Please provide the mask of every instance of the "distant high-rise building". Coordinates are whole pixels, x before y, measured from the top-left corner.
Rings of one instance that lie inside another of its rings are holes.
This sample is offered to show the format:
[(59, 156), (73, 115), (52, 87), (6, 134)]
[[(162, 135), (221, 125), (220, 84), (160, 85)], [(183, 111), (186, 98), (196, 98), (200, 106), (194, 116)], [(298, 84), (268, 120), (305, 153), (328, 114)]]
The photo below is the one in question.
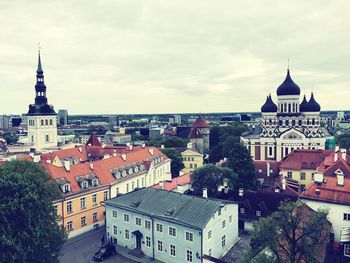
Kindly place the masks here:
[(40, 52), (39, 51), (38, 61), (38, 65), (36, 77), (37, 81), (36, 80), (35, 91), (36, 95), (35, 99), (35, 103), (29, 105), (29, 110), (27, 114), (28, 130), (28, 139), (34, 146), (36, 150), (41, 150), (44, 148), (48, 148), (52, 147), (57, 146), (57, 115), (55, 111), (53, 106), (48, 104), (48, 101), (46, 95), (46, 86), (44, 82), (44, 76), (42, 67), (41, 62)]
[(109, 116), (108, 119), (109, 129), (114, 129), (119, 126), (119, 116)]
[(10, 116), (4, 115), (0, 115), (0, 129), (8, 129), (10, 125)]
[(172, 115), (174, 116), (170, 116), (169, 119), (169, 124), (172, 124), (181, 125), (181, 115)]
[(58, 112), (58, 125), (62, 126), (63, 125), (67, 125), (68, 123), (68, 111), (65, 109), (60, 109)]

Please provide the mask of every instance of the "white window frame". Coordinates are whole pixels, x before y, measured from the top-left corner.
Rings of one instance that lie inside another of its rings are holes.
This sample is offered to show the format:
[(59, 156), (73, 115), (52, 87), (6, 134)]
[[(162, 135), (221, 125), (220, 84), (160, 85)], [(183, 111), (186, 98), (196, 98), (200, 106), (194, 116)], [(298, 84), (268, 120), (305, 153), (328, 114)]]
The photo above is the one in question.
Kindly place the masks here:
[(148, 220), (144, 220), (145, 224), (145, 229), (151, 229), (151, 221)]
[[(168, 235), (174, 237), (178, 236), (177, 235), (177, 229), (175, 227), (171, 226), (169, 226), (168, 229)], [(171, 229), (174, 230), (174, 235), (171, 234), (172, 230), (171, 232)]]
[(135, 220), (135, 224), (139, 226), (142, 226), (142, 219), (138, 217), (136, 217)]
[(118, 218), (118, 211), (114, 210), (112, 210), (112, 217), (114, 218)]
[(113, 235), (115, 235), (115, 237), (118, 233), (118, 227), (115, 225), (113, 225)]
[[(173, 257), (176, 257), (176, 246), (172, 244), (169, 244), (169, 255)], [(172, 248), (173, 246), (173, 250)], [(173, 252), (175, 253), (172, 253)]]
[(86, 216), (84, 216), (80, 218), (81, 220), (81, 226), (86, 226), (87, 225), (86, 220)]
[(98, 220), (98, 213), (96, 212), (94, 213), (93, 214), (93, 222), (97, 222)]
[(256, 210), (256, 215), (257, 217), (261, 217), (261, 211), (260, 210)]
[(130, 231), (127, 229), (125, 229), (124, 232), (124, 238), (127, 240), (131, 239), (130, 238)]
[[(191, 242), (193, 242), (194, 238), (194, 236), (193, 232), (187, 231), (185, 231), (185, 240)], [(188, 238), (189, 236), (189, 240)]]
[(67, 201), (66, 205), (66, 209), (67, 213), (72, 213), (73, 212), (72, 207), (72, 201)]
[(350, 257), (350, 244), (346, 243), (348, 244), (344, 244), (344, 256)]
[[(123, 221), (129, 223), (130, 221), (130, 215), (125, 213), (123, 215)], [(128, 220), (126, 220), (127, 217)]]
[(69, 231), (73, 230), (73, 221), (68, 221), (67, 224), (67, 231)]
[(225, 229), (226, 227), (226, 220), (223, 220), (222, 223), (222, 229)]
[[(187, 262), (193, 262), (193, 251), (192, 250), (188, 250), (187, 248), (186, 253), (185, 257), (186, 261)], [(189, 259), (190, 257), (190, 261)]]
[(212, 237), (212, 230), (209, 230), (208, 233), (208, 239), (211, 239)]
[(221, 244), (222, 248), (226, 247), (226, 235), (223, 235), (221, 240)]
[[(161, 253), (163, 252), (163, 242), (161, 240), (157, 240), (157, 251)], [(158, 249), (161, 248), (161, 250)]]
[(91, 181), (93, 187), (94, 186), (98, 186), (99, 181), (97, 180), (99, 179), (95, 178)]
[(151, 247), (151, 238), (148, 236), (146, 236), (146, 247)]
[(157, 233), (158, 232), (162, 233), (163, 231), (163, 225), (159, 223), (157, 223), (156, 226)]
[(80, 209), (86, 209), (86, 199), (87, 198), (84, 197), (80, 198)]
[(229, 223), (230, 225), (233, 221), (233, 218), (231, 214), (229, 217)]
[(92, 197), (92, 205), (95, 205), (93, 206), (97, 205), (97, 194), (93, 194)]
[(343, 213), (343, 220), (346, 221), (350, 221), (350, 213)]
[(81, 184), (81, 188), (84, 189), (88, 188), (88, 182), (87, 181), (83, 181)]

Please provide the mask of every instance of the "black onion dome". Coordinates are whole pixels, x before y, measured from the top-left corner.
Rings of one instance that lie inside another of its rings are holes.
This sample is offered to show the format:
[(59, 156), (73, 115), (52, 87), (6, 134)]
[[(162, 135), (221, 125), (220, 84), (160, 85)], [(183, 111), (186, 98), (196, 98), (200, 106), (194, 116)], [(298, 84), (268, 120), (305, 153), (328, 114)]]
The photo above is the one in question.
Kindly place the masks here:
[(307, 107), (309, 112), (319, 112), (321, 109), (320, 105), (318, 104), (314, 98), (314, 96), (312, 92), (311, 95), (310, 99), (308, 103), (308, 107)]
[(291, 79), (289, 68), (287, 71), (287, 75), (284, 81), (277, 89), (277, 94), (278, 96), (283, 95), (300, 95), (300, 87)]
[(308, 103), (306, 99), (306, 98), (305, 94), (304, 97), (300, 105), (300, 112), (304, 112), (308, 111)]
[(261, 112), (277, 112), (277, 106), (272, 100), (271, 95), (268, 95), (265, 103), (261, 108)]

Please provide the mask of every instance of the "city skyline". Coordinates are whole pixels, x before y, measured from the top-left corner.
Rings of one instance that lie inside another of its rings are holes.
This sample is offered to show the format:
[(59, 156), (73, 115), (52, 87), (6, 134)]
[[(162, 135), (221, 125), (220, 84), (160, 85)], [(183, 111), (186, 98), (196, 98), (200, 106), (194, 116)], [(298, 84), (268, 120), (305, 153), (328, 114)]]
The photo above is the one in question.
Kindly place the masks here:
[(346, 45), (350, 39), (347, 33), (350, 25), (347, 14), (350, 4), (343, 1), (319, 4), (319, 1), (296, 1), (290, 2), (258, 1), (251, 5), (243, 1), (222, 1), (219, 6), (215, 1), (202, 1), (190, 6), (184, 1), (148, 1), (140, 3), (136, 1), (118, 2), (100, 1), (95, 4), (76, 2), (47, 3), (43, 1), (18, 5), (17, 1), (0, 3), (0, 21), (7, 25), (0, 34), (4, 40), (0, 52), (2, 93), (6, 92), (6, 100), (2, 101), (2, 113), (22, 114), (26, 112), (34, 96), (35, 74), (37, 66), (37, 42), (42, 44), (42, 61), (49, 103), (57, 109), (68, 109), (70, 114), (119, 114), (211, 112), (259, 112), (269, 92), (276, 101), (275, 89), (284, 81), (289, 57), (292, 78), (309, 97), (312, 90), (323, 110), (349, 110), (346, 99), (350, 94), (349, 86), (350, 82), (347, 72), (350, 62), (347, 58), (350, 52)]

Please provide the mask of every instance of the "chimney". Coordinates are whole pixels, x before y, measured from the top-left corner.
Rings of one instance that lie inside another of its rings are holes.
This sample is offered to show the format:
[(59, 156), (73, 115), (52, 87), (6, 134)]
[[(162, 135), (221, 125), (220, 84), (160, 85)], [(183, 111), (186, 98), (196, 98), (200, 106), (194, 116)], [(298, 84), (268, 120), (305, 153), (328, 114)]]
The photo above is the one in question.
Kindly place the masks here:
[(341, 157), (345, 162), (346, 160), (346, 149), (340, 149), (341, 153)]
[(224, 193), (227, 194), (229, 190), (228, 186), (225, 186), (224, 189)]
[(162, 144), (160, 148), (163, 149), (164, 149), (164, 145)]
[(208, 189), (207, 188), (203, 188), (203, 196), (204, 198), (208, 198)]
[(154, 153), (153, 148), (149, 148), (149, 153), (153, 156)]
[(337, 174), (337, 185), (340, 186), (344, 186), (344, 175), (342, 174)]
[(144, 147), (145, 149), (145, 143), (144, 143), (141, 145), (143, 149)]
[(123, 153), (122, 152), (121, 157), (125, 162), (126, 160), (126, 155), (127, 154)]
[(243, 197), (244, 193), (244, 189), (243, 188), (239, 188), (239, 196), (242, 197)]
[(192, 149), (193, 147), (192, 143), (190, 142), (188, 143), (187, 144), (187, 149)]
[(91, 163), (88, 165), (90, 165), (90, 169), (93, 170), (94, 168), (93, 162), (89, 162)]
[(34, 155), (33, 160), (33, 162), (38, 163), (39, 163), (41, 159), (40, 156), (41, 155)]
[(103, 143), (102, 146), (102, 148), (105, 148), (106, 147), (106, 143)]
[(129, 145), (129, 150), (132, 151), (133, 147), (133, 145)]
[(78, 147), (79, 152), (82, 153), (82, 147)]
[(66, 171), (69, 172), (70, 170), (70, 162), (68, 160), (64, 160), (64, 166)]
[(160, 189), (164, 189), (164, 181), (160, 181), (159, 183)]
[(271, 163), (267, 162), (267, 177), (270, 177), (270, 164)]
[(337, 162), (338, 158), (338, 151), (335, 151), (334, 154), (334, 162)]
[(335, 152), (338, 152), (339, 150), (339, 146), (337, 144), (335, 147)]
[(284, 177), (282, 177), (282, 189), (285, 190), (286, 190), (286, 178)]

